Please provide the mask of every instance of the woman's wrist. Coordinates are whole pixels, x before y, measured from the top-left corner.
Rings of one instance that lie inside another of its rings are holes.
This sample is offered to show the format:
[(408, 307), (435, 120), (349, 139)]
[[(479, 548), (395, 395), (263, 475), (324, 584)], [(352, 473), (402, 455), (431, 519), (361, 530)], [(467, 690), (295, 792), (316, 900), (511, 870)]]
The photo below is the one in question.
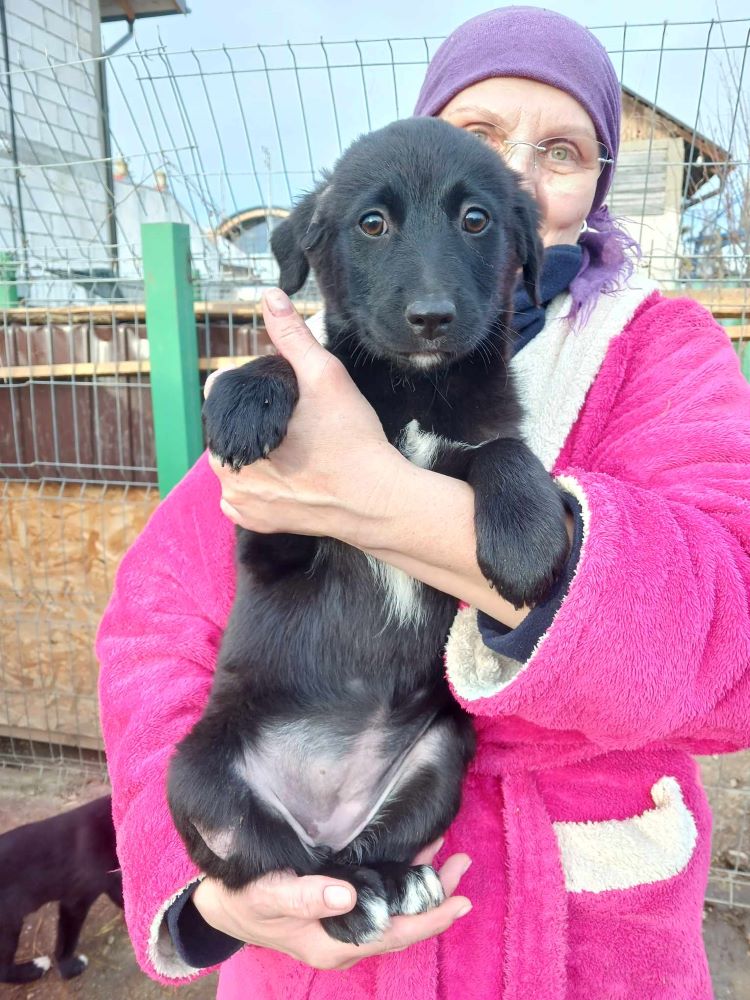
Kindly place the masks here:
[(224, 906), (224, 895), (226, 891), (222, 884), (211, 878), (203, 878), (191, 897), (193, 904), (207, 924), (217, 930), (234, 937), (239, 937), (238, 930)]

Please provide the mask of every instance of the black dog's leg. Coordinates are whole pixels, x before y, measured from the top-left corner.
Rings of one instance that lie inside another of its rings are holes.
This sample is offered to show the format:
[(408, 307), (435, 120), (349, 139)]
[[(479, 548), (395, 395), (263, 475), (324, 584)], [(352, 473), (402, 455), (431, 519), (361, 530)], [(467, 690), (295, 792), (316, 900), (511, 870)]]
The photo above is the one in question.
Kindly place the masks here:
[(447, 829), (459, 809), (462, 777), (474, 751), (474, 732), (468, 717), (456, 707), (429, 735), (431, 764), (422, 764), (399, 783), (372, 822), (356, 839), (321, 869), (323, 874), (349, 881), (357, 890), (357, 905), (346, 914), (321, 920), (330, 936), (347, 943), (361, 944), (379, 938), (394, 915), (421, 913), (440, 904), (444, 897), (442, 886), (434, 869), (428, 865), (411, 865), (412, 860), (419, 850), (433, 841)]
[(23, 922), (23, 917), (15, 917), (7, 912), (0, 912), (0, 982), (9, 983), (25, 983), (37, 980), (45, 974), (50, 967), (50, 958), (42, 956), (30, 961), (19, 963), (14, 962), (15, 953)]
[(510, 438), (503, 438), (484, 444), (472, 452), (467, 478), (475, 492), (475, 517), (478, 562), (482, 571), (502, 595), (516, 607), (535, 604), (544, 597), (563, 567), (569, 548), (564, 505), (559, 490), (539, 460), (522, 441)]
[(95, 897), (88, 896), (80, 898), (61, 900), (59, 910), (58, 934), (55, 953), (55, 957), (61, 977), (66, 980), (80, 975), (88, 965), (88, 958), (84, 955), (76, 956), (74, 953), (84, 921)]
[(299, 397), (297, 379), (291, 366), (283, 357), (269, 356), (257, 359), (237, 368), (222, 373), (215, 381), (203, 407), (203, 415), (208, 446), (212, 453), (235, 471), (266, 456), (280, 444), (286, 434), (288, 423)]

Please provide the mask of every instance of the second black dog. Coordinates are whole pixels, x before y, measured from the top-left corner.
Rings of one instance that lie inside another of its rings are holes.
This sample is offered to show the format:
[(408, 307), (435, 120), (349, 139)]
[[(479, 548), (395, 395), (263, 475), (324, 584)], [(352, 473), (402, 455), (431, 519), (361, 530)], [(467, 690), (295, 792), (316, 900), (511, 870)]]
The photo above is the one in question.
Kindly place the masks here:
[(41, 821), (20, 826), (0, 835), (0, 982), (15, 983), (30, 982), (42, 977), (51, 965), (49, 957), (41, 956), (27, 962), (15, 963), (14, 957), (24, 918), (47, 902), (59, 901), (58, 931), (55, 958), (61, 977), (68, 979), (80, 974), (86, 967), (87, 957), (74, 954), (82, 926), (92, 903), (104, 892), (122, 909), (123, 903), (121, 877), (115, 847), (115, 833), (112, 818), (110, 796), (104, 796), (87, 804)]
[[(431, 868), (409, 866), (417, 851), (444, 831), (458, 811), (462, 778), (474, 749), (473, 725), (451, 696), (443, 674), (442, 653), (457, 601), (335, 540), (239, 531), (237, 596), (221, 648), (210, 701), (202, 718), (180, 745), (169, 774), (169, 797), (174, 820), (196, 864), (235, 889), (272, 870), (330, 874), (353, 883), (359, 896), (354, 911), (323, 921), (330, 934), (346, 942), (363, 942), (381, 935), (392, 914), (420, 912), (442, 901), (440, 882)], [(562, 500), (550, 477), (519, 436), (520, 410), (508, 366), (507, 318), (517, 274), (534, 292), (540, 251), (535, 206), (497, 155), (474, 137), (435, 119), (411, 119), (366, 136), (351, 147), (324, 182), (274, 231), (272, 245), (281, 267), (281, 285), (290, 294), (302, 286), (312, 264), (325, 301), (328, 349), (340, 359), (381, 420), (386, 434), (412, 461), (469, 482), (475, 492), (477, 552), (480, 567), (499, 592), (518, 606), (540, 600), (562, 565), (568, 547)], [(261, 459), (281, 443), (299, 394), (294, 372), (282, 358), (255, 361), (217, 379), (204, 410), (209, 448), (235, 469)]]

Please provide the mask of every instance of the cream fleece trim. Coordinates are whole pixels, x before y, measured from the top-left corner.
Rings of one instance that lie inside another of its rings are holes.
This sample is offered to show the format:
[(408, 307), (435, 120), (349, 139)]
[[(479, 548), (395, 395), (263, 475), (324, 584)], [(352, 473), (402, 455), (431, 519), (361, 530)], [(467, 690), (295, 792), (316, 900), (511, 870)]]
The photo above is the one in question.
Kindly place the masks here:
[(566, 293), (555, 298), (548, 307), (545, 327), (512, 359), (510, 367), (517, 384), (525, 415), (522, 427), (524, 439), (547, 469), (551, 470), (580, 412), (589, 389), (600, 369), (611, 343), (624, 329), (642, 302), (658, 288), (654, 282), (636, 275), (615, 293), (600, 295), (589, 319), (581, 329), (572, 330), (567, 318), (572, 302), (570, 294)]
[(162, 905), (151, 924), (148, 943), (148, 956), (155, 970), (162, 976), (166, 978), (181, 979), (187, 977), (194, 977), (198, 970), (184, 962), (177, 953), (169, 932), (166, 919), (166, 912), (181, 894), (188, 888), (205, 877), (201, 874), (181, 888)]
[[(494, 652), (484, 644), (478, 625), (476, 609), (464, 608), (459, 611), (454, 621), (447, 641), (445, 661), (448, 679), (459, 696), (467, 701), (497, 695), (522, 673), (533, 661), (556, 621), (561, 609), (556, 612), (549, 630), (539, 638), (528, 660), (524, 663)], [(560, 476), (555, 480), (564, 490), (576, 498), (581, 506), (583, 527), (583, 534), (580, 558), (570, 585), (572, 589), (583, 561), (588, 538), (591, 517), (586, 495), (578, 481), (569, 476)]]
[[(635, 275), (613, 295), (600, 295), (589, 319), (581, 330), (572, 330), (567, 317), (573, 302), (569, 293), (558, 296), (548, 306), (545, 326), (511, 361), (525, 415), (522, 425), (524, 439), (550, 472), (584, 404), (589, 389), (600, 369), (612, 341), (621, 334), (641, 303), (659, 287), (652, 281)], [(548, 633), (542, 636), (525, 664), (497, 654), (484, 646), (473, 609), (462, 609), (454, 621), (446, 648), (446, 665), (449, 678), (459, 696), (467, 700), (496, 695), (507, 686), (532, 662)], [(556, 482), (578, 499), (583, 511), (584, 535), (579, 567), (582, 563), (589, 531), (590, 513), (585, 493), (579, 483), (570, 477), (562, 476)]]
[(567, 891), (573, 892), (600, 892), (626, 889), (658, 882), (671, 878), (683, 871), (692, 857), (697, 841), (697, 829), (695, 820), (685, 804), (680, 787), (675, 778), (664, 776), (650, 788), (655, 808), (635, 817), (599, 822), (554, 822), (553, 827), (559, 846)]

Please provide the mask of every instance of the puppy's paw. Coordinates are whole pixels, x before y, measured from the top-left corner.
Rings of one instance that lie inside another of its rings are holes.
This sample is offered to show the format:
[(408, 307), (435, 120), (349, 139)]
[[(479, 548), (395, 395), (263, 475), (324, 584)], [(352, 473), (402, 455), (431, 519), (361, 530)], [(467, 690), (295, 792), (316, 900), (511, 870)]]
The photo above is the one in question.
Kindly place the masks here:
[(344, 878), (355, 887), (357, 894), (357, 902), (352, 910), (339, 916), (323, 918), (320, 922), (330, 936), (344, 943), (360, 945), (380, 939), (390, 923), (389, 905), (383, 880), (377, 872), (366, 868), (343, 869), (335, 872), (335, 877)]
[(564, 504), (559, 490), (538, 459), (523, 442), (516, 439), (498, 439), (482, 447), (473, 462), (469, 479), (475, 490), (475, 519), (478, 564), (486, 578), (495, 586), (499, 593), (516, 607), (533, 606), (543, 599), (563, 568), (569, 548)]
[(297, 381), (292, 368), (286, 360), (276, 355), (257, 359), (241, 367), (224, 372), (216, 379), (203, 406), (203, 416), (208, 446), (211, 452), (235, 471), (267, 455), (279, 445), (286, 434), (288, 423), (299, 396)]
[(554, 493), (542, 504), (537, 494), (525, 509), (533, 511), (531, 516), (518, 518), (499, 517), (495, 504), (490, 503), (484, 509), (476, 511), (477, 558), (480, 569), (501, 595), (517, 608), (536, 605), (545, 597), (563, 569), (569, 549), (564, 507), (558, 493)]
[(88, 958), (82, 954), (62, 960), (58, 962), (58, 968), (62, 979), (71, 979), (81, 974), (88, 967)]
[[(385, 878), (389, 899), (389, 911), (392, 915), (403, 914), (407, 915), (423, 913), (440, 905), (445, 899), (443, 888), (435, 869), (428, 865), (409, 866), (399, 865), (393, 873), (392, 879)], [(379, 870), (384, 874), (382, 870), (383, 866), (379, 866)]]

